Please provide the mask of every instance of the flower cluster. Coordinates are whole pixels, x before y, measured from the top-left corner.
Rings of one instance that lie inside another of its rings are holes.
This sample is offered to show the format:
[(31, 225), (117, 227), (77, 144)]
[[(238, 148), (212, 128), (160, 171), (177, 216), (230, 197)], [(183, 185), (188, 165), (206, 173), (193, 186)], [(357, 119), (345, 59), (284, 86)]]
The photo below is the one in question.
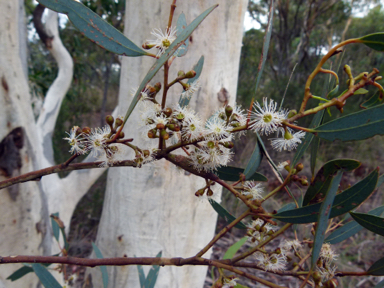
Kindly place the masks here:
[[(274, 132), (278, 133), (277, 134), (277, 138), (272, 139), (272, 147), (279, 151), (286, 150), (290, 151), (297, 148), (298, 144), (301, 144), (301, 139), (305, 136), (305, 132), (301, 131), (294, 133), (293, 130), (287, 127), (283, 127), (283, 123), (288, 117), (289, 111), (284, 109), (277, 111), (277, 103), (272, 100), (270, 100), (268, 104), (268, 99), (264, 97), (263, 102), (263, 107), (257, 102), (253, 105), (255, 111), (251, 111), (251, 121), (250, 128), (255, 132), (260, 133), (260, 135), (268, 135)], [(278, 136), (281, 134), (281, 137)]]

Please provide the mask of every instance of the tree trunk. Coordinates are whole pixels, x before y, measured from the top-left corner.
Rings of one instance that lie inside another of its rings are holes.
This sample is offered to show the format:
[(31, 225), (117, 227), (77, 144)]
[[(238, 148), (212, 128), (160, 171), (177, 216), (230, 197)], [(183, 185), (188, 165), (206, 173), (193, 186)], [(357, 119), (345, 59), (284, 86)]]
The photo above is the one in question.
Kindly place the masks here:
[[(144, 165), (142, 169), (122, 168), (109, 168), (108, 181), (102, 216), (97, 237), (97, 244), (105, 257), (120, 257), (125, 254), (130, 257), (156, 256), (160, 250), (163, 257), (186, 257), (193, 256), (210, 241), (214, 234), (217, 215), (207, 201), (201, 202), (193, 193), (205, 185), (204, 179), (178, 172), (171, 163), (162, 160), (158, 164)], [(176, 77), (178, 70), (190, 71), (201, 55), (206, 56), (202, 74), (200, 78), (202, 88), (193, 96), (190, 105), (205, 119), (224, 104), (218, 100), (218, 92), (224, 87), (230, 94), (229, 103), (234, 103), (235, 99), (243, 26), (243, 18), (246, 11), (247, 1), (224, 1), (202, 23), (192, 35), (187, 55), (174, 61), (170, 70), (170, 81)], [(163, 32), (167, 24), (171, 1), (135, 0), (127, 1), (125, 20), (125, 35), (139, 45), (152, 38), (150, 33), (153, 28), (161, 28)], [(147, 57), (135, 58), (124, 57), (122, 64), (119, 99), (119, 111), (123, 116), (131, 100), (130, 90), (138, 86), (153, 63), (153, 59)], [(202, 287), (206, 276), (206, 267), (162, 267), (155, 287)], [(108, 287), (139, 287), (137, 267), (108, 267), (110, 283)], [(177, 17), (184, 11), (189, 24), (205, 9), (217, 3), (212, 0), (203, 1), (178, 1), (173, 23), (177, 22)], [(133, 144), (143, 148), (142, 131), (137, 131), (139, 114), (134, 111), (125, 128), (125, 136), (135, 138)], [(182, 89), (178, 87), (170, 89), (168, 105), (177, 101)], [(98, 269), (92, 269), (94, 287), (101, 287), (101, 276)], [(150, 83), (163, 82), (160, 72)], [(220, 200), (221, 190), (217, 188), (215, 192)], [(145, 267), (146, 274), (150, 267)]]

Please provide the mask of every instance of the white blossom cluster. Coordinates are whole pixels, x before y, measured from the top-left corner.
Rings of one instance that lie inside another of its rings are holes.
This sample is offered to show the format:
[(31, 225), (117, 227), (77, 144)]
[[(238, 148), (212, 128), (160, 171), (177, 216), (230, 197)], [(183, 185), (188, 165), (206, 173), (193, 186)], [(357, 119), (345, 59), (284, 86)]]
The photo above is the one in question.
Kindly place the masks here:
[(319, 258), (322, 262), (322, 266), (318, 266), (317, 269), (320, 273), (323, 282), (324, 282), (330, 279), (334, 278), (337, 266), (333, 264), (333, 261), (337, 260), (338, 254), (336, 254), (329, 243), (324, 243), (326, 244), (323, 244), (321, 249)]
[[(250, 128), (261, 135), (268, 135), (273, 132), (277, 132), (277, 138), (271, 139), (273, 148), (279, 151), (286, 150), (290, 151), (297, 148), (298, 144), (301, 144), (301, 139), (305, 136), (305, 132), (301, 131), (294, 133), (293, 130), (288, 127), (282, 128), (282, 122), (286, 120), (288, 116), (288, 110), (284, 110), (277, 111), (277, 103), (272, 100), (270, 100), (268, 104), (268, 99), (264, 97), (263, 102), (263, 108), (258, 102), (254, 103), (254, 111), (251, 112), (251, 121)], [(281, 134), (281, 137), (278, 136)]]

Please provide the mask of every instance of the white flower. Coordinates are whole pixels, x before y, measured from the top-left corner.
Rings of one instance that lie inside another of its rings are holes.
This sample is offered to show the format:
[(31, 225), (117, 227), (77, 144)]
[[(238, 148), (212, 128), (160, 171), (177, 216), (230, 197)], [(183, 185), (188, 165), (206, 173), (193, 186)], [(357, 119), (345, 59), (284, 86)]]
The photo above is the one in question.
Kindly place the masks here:
[(281, 254), (275, 254), (267, 255), (269, 254), (258, 253), (257, 258), (258, 262), (259, 260), (259, 265), (266, 271), (281, 271), (285, 269), (286, 262), (286, 258)]
[(222, 165), (226, 165), (230, 159), (232, 154), (230, 150), (218, 144), (218, 142), (212, 141), (205, 142), (200, 142), (200, 148), (196, 148), (191, 154), (190, 158), (193, 166), (196, 170), (209, 172), (215, 170)]
[(322, 282), (324, 282), (330, 279), (334, 278), (336, 270), (337, 267), (334, 264), (333, 266), (325, 267), (327, 268), (321, 267), (317, 267), (317, 269), (320, 273), (322, 278)]
[(108, 125), (100, 129), (99, 127), (92, 129), (90, 134), (86, 136), (86, 149), (87, 151), (91, 151), (91, 155), (94, 157), (99, 157), (99, 155), (105, 153), (104, 149), (106, 146), (106, 142), (111, 132), (110, 128)]
[(80, 134), (76, 136), (76, 131), (80, 128), (78, 126), (74, 126), (71, 130), (70, 133), (66, 132), (66, 133), (70, 136), (62, 139), (67, 140), (72, 147), (69, 151), (71, 153), (79, 154), (77, 155), (83, 154), (86, 152), (84, 148), (84, 144), (81, 141), (84, 139), (80, 137), (84, 134), (80, 133)]
[(332, 246), (328, 243), (324, 243), (326, 244), (323, 244), (320, 252), (320, 258), (322, 258), (325, 262), (330, 263), (335, 260), (337, 260), (338, 254), (335, 253), (331, 247)]
[(143, 101), (141, 106), (140, 109), (140, 117), (142, 121), (142, 125), (145, 126), (149, 124), (152, 124), (154, 118), (158, 116), (156, 115), (159, 115), (161, 111), (161, 105), (153, 103), (154, 102), (148, 101)]
[(250, 118), (252, 122), (250, 128), (256, 132), (260, 133), (262, 135), (264, 134), (268, 135), (272, 132), (276, 131), (280, 127), (281, 123), (286, 117), (285, 111), (277, 112), (276, 109), (277, 103), (272, 100), (271, 99), (268, 105), (268, 99), (264, 97), (263, 102), (263, 107), (257, 102), (253, 104), (255, 111), (251, 111), (251, 116)]
[(292, 250), (293, 248), (296, 251), (298, 251), (302, 246), (301, 242), (295, 239), (296, 240), (285, 240), (285, 242), (282, 248), (283, 250), (287, 252)]
[(280, 162), (277, 166), (277, 170), (281, 172), (285, 169), (285, 166), (289, 165), (289, 162), (287, 161), (283, 161), (285, 162)]
[(181, 95), (181, 100), (187, 100), (189, 101), (194, 93), (201, 87), (199, 78), (192, 83), (188, 85), (190, 85)]
[(229, 279), (230, 278), (225, 278), (224, 281), (224, 286), (223, 284), (222, 288), (231, 288), (237, 285), (237, 283), (236, 283), (238, 279), (239, 278), (235, 278)]
[(260, 183), (256, 183), (253, 181), (247, 181), (246, 183), (245, 181), (244, 188), (245, 190), (241, 192), (243, 195), (248, 196), (248, 195), (252, 196), (251, 200), (259, 200), (264, 198), (260, 195), (264, 192), (261, 184)]
[(282, 150), (286, 150), (290, 151), (297, 148), (298, 144), (302, 143), (301, 138), (305, 137), (305, 133), (304, 131), (300, 131), (292, 134), (292, 130), (291, 129), (287, 129), (284, 133), (284, 134), (283, 138), (275, 138), (271, 140), (272, 147), (277, 150), (281, 152)]
[(231, 134), (228, 130), (228, 126), (227, 128), (225, 121), (219, 118), (218, 115), (213, 115), (206, 123), (206, 128), (207, 140), (220, 140), (225, 138), (229, 138)]
[(159, 50), (156, 56), (159, 58), (172, 43), (177, 37), (176, 32), (176, 27), (166, 28), (166, 30), (164, 34), (161, 30), (156, 28), (150, 33), (157, 38), (154, 40), (147, 40), (148, 44), (149, 45), (153, 45), (157, 48), (159, 49)]
[(183, 140), (189, 141), (193, 141), (203, 136), (204, 136), (205, 132), (202, 121), (197, 117), (193, 118), (186, 118), (188, 119), (183, 121), (183, 128), (181, 132), (181, 134), (183, 138)]

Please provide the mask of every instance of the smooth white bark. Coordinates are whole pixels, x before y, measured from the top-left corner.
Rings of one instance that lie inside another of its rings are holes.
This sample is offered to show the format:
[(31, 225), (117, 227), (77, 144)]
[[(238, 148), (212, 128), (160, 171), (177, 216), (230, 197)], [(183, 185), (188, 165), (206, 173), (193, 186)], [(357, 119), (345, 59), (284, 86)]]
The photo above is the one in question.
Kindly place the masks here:
[[(155, 256), (161, 249), (163, 257), (184, 257), (193, 256), (210, 241), (214, 234), (217, 215), (207, 202), (202, 202), (194, 196), (195, 191), (204, 186), (205, 181), (194, 176), (178, 172), (170, 162), (161, 161), (154, 166), (139, 169), (125, 168), (110, 168), (105, 201), (97, 239), (97, 244), (106, 257), (137, 256)], [(233, 104), (235, 100), (243, 24), (243, 19), (247, 4), (245, 1), (220, 1), (220, 5), (198, 28), (192, 35), (192, 40), (186, 56), (175, 60), (170, 71), (170, 81), (176, 77), (178, 70), (189, 71), (202, 55), (206, 56), (201, 79), (202, 88), (192, 97), (191, 106), (198, 111), (203, 118), (207, 118), (216, 110), (223, 105), (218, 99), (217, 94), (222, 88), (226, 88), (231, 96), (229, 102)], [(136, 0), (127, 2), (126, 8), (125, 35), (139, 45), (154, 36), (149, 34), (153, 28), (160, 28), (164, 31), (167, 24), (171, 1)], [(151, 58), (125, 58), (122, 64), (119, 99), (120, 114), (124, 114), (131, 100), (129, 90), (137, 87), (153, 63)], [(163, 267), (160, 271), (156, 287), (203, 287), (207, 267)], [(110, 287), (139, 287), (137, 267), (108, 267)], [(174, 22), (183, 11), (189, 23), (207, 8), (218, 2), (210, 0), (203, 1), (178, 1)], [(135, 138), (134, 144), (146, 148), (141, 140), (143, 133), (137, 129), (139, 115), (136, 110), (126, 124), (125, 135)], [(168, 103), (176, 103), (181, 92), (181, 87), (171, 88)], [(101, 287), (101, 280), (98, 269), (92, 269), (94, 287)], [(156, 76), (152, 84), (162, 80), (161, 76)], [(215, 191), (220, 199), (220, 188)], [(150, 267), (145, 267), (146, 273)]]

